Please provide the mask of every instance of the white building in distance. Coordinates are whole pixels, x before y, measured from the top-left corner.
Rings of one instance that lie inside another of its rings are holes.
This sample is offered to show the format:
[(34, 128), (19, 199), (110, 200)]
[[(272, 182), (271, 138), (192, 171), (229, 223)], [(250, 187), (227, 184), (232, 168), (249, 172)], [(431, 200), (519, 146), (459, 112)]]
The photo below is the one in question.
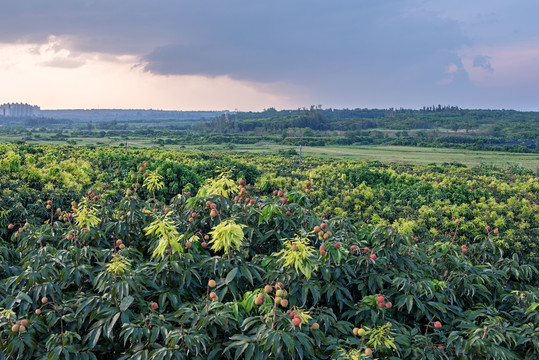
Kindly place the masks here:
[(40, 117), (40, 106), (33, 106), (28, 104), (18, 103), (7, 103), (0, 106), (0, 117)]

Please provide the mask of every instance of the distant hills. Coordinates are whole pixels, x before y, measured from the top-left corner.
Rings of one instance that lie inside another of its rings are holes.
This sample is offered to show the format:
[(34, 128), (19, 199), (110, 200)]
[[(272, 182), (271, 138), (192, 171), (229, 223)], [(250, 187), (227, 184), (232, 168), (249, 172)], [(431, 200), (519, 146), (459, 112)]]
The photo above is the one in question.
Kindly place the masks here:
[(139, 121), (172, 120), (185, 121), (212, 118), (222, 115), (228, 111), (185, 111), (151, 110), (129, 109), (125, 110), (115, 109), (74, 109), (70, 110), (41, 110), (41, 116), (47, 118), (62, 119), (85, 122), (115, 121)]

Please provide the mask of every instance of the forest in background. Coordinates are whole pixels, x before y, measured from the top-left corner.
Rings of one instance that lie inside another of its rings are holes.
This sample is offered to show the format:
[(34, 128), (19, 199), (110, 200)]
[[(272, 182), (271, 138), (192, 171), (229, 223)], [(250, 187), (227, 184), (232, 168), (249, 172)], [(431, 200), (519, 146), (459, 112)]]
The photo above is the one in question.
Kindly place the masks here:
[(154, 112), (151, 119), (136, 116), (136, 112), (130, 111), (129, 116), (99, 117), (99, 121), (62, 118), (30, 118), (24, 119), (0, 118), (0, 122), (4, 135), (13, 141), (65, 141), (76, 145), (80, 138), (115, 138), (119, 141), (135, 137), (151, 139), (155, 145), (224, 144), (245, 144), (268, 143), (299, 146), (360, 145), (387, 145), (456, 148), (474, 150), (489, 150), (527, 153), (539, 151), (537, 144), (539, 140), (539, 113), (508, 110), (474, 110), (438, 105), (415, 110), (407, 109), (323, 109), (319, 106), (294, 110), (278, 110), (270, 108), (260, 112), (225, 112), (221, 115), (203, 119), (194, 113), (181, 120), (168, 118), (166, 113)]

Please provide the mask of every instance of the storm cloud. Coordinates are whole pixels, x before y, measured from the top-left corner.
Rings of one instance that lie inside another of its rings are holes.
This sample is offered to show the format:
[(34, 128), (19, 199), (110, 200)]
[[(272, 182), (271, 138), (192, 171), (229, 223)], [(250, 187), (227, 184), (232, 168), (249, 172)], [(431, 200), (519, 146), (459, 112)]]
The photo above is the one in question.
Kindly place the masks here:
[[(0, 5), (0, 43), (46, 43), (53, 35), (74, 53), (95, 53), (105, 55), (136, 55), (145, 71), (160, 75), (199, 75), (210, 77), (225, 76), (279, 91), (279, 84), (289, 84), (301, 90), (311, 102), (338, 106), (383, 106), (391, 103), (411, 107), (437, 103), (461, 105), (463, 96), (477, 95), (480, 100), (485, 100), (471, 81), (460, 50), (478, 45), (475, 35), (458, 16), (442, 8), (436, 8), (430, 1), (394, 0), (375, 1), (359, 0), (327, 1), (315, 0), (277, 0), (265, 2), (243, 0), (209, 1), (159, 0), (154, 1), (130, 0), (55, 0), (50, 1), (30, 0), (21, 2), (5, 2)], [(495, 60), (488, 54), (471, 54), (474, 68), (492, 71)], [(488, 11), (476, 10), (490, 26), (495, 26), (500, 11), (495, 6)], [(79, 66), (80, 60), (64, 59), (46, 66)], [(450, 66), (452, 70), (449, 78), (446, 72)]]

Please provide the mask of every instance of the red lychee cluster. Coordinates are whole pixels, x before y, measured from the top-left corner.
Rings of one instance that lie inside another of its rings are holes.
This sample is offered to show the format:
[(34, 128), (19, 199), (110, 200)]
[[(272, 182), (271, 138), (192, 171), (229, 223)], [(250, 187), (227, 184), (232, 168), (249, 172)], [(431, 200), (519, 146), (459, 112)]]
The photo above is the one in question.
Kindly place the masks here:
[(254, 205), (255, 203), (255, 199), (249, 197), (248, 191), (246, 187), (246, 182), (243, 180), (239, 180), (238, 183), (240, 191), (238, 195), (234, 197), (234, 201), (248, 205)]
[(311, 187), (311, 182), (309, 181), (306, 182), (306, 187), (304, 191), (307, 195), (308, 194), (314, 191)]
[(281, 198), (281, 201), (283, 205), (287, 203), (288, 202), (288, 198), (287, 198), (282, 190), (274, 190), (273, 194), (276, 196)]
[(206, 207), (210, 208), (210, 214), (209, 214), (212, 218), (217, 216), (218, 214), (217, 205), (214, 203), (210, 201), (207, 201), (206, 203)]
[(378, 307), (381, 309), (385, 308), (389, 309), (392, 307), (392, 303), (390, 301), (386, 301), (386, 297), (384, 295), (380, 294), (376, 297), (378, 303)]

